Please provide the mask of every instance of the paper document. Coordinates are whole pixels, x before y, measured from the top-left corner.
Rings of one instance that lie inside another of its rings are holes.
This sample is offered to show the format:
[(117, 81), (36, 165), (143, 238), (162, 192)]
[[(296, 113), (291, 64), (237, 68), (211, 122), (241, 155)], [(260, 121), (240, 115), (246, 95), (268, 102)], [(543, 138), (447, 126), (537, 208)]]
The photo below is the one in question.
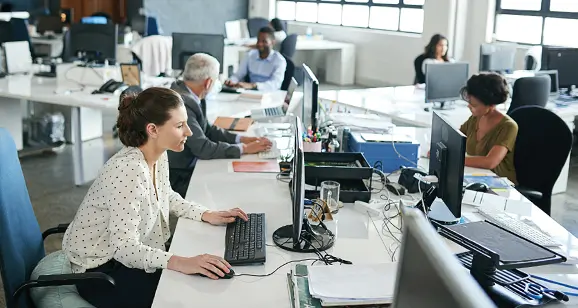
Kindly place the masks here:
[(465, 190), (462, 200), (462, 204), (468, 205), (476, 207), (493, 208), (491, 209), (505, 210), (506, 206), (507, 198), (500, 196), (488, 193), (478, 192), (470, 190)]
[(332, 302), (349, 303), (363, 303), (370, 301), (376, 304), (383, 303), (390, 303), (393, 299), (396, 277), (397, 267), (397, 263), (384, 263), (380, 264), (369, 264), (338, 266), (309, 266), (309, 291), (313, 297), (321, 299), (325, 305)]

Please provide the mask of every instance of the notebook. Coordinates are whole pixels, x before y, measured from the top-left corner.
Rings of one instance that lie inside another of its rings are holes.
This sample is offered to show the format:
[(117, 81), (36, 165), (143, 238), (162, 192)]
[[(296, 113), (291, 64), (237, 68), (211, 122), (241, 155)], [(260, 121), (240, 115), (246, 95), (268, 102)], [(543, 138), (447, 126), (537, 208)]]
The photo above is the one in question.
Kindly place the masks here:
[(243, 118), (223, 117), (219, 117), (214, 121), (214, 125), (221, 128), (228, 130), (237, 131), (247, 131), (250, 126), (253, 122), (253, 120), (249, 118)]
[(275, 160), (270, 160), (268, 161), (233, 161), (232, 164), (234, 172), (249, 173), (279, 173), (280, 171), (279, 163)]

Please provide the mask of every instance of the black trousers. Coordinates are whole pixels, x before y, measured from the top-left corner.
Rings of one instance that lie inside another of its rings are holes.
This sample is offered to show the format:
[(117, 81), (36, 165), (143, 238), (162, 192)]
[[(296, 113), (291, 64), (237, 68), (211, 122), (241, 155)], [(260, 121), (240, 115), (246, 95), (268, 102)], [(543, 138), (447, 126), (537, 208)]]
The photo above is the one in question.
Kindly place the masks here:
[(93, 281), (80, 283), (76, 285), (79, 293), (84, 299), (97, 308), (104, 308), (129, 307), (140, 308), (151, 307), (159, 281), (161, 276), (162, 270), (158, 269), (153, 273), (147, 273), (141, 269), (135, 269), (126, 267), (114, 259), (94, 269), (87, 270), (87, 272), (100, 272), (105, 273), (112, 277), (115, 281), (115, 287), (103, 281)]
[(169, 171), (169, 178), (171, 186), (173, 190), (181, 195), (184, 199), (185, 197), (193, 171), (193, 169), (177, 169), (171, 168)]

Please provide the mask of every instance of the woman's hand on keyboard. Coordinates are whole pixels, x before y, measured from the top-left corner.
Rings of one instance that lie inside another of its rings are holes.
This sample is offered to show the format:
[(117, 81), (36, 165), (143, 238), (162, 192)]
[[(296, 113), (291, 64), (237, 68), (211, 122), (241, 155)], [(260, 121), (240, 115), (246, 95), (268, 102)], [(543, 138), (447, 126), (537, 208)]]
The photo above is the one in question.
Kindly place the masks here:
[(240, 138), (241, 143), (246, 144), (248, 144), (256, 141), (263, 142), (263, 143), (271, 145), (272, 143), (268, 138), (262, 137), (248, 137), (244, 136)]
[(246, 221), (248, 220), (248, 216), (244, 211), (239, 208), (235, 208), (225, 211), (208, 211), (204, 212), (201, 219), (204, 221), (209, 223), (213, 225), (220, 225), (234, 222), (237, 216), (238, 217)]
[(229, 273), (231, 265), (221, 257), (207, 254), (205, 254), (192, 257), (181, 257), (173, 255), (169, 260), (167, 267), (168, 269), (180, 272), (188, 275), (195, 274), (201, 274), (213, 279), (217, 279), (224, 276), (224, 273)]
[(254, 154), (265, 151), (269, 150), (271, 148), (272, 144), (269, 140), (265, 138), (268, 142), (263, 141), (259, 140), (254, 141), (248, 144), (244, 144), (243, 147), (243, 153), (246, 154)]

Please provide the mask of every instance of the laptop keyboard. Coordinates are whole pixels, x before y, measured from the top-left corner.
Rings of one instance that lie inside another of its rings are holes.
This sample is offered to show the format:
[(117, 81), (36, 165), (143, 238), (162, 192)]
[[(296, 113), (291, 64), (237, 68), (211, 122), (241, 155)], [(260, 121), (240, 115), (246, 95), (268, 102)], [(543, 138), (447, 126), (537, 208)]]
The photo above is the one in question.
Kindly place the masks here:
[(272, 108), (265, 108), (265, 116), (269, 117), (274, 116), (281, 116), (283, 115), (283, 111), (282, 107), (274, 107)]

